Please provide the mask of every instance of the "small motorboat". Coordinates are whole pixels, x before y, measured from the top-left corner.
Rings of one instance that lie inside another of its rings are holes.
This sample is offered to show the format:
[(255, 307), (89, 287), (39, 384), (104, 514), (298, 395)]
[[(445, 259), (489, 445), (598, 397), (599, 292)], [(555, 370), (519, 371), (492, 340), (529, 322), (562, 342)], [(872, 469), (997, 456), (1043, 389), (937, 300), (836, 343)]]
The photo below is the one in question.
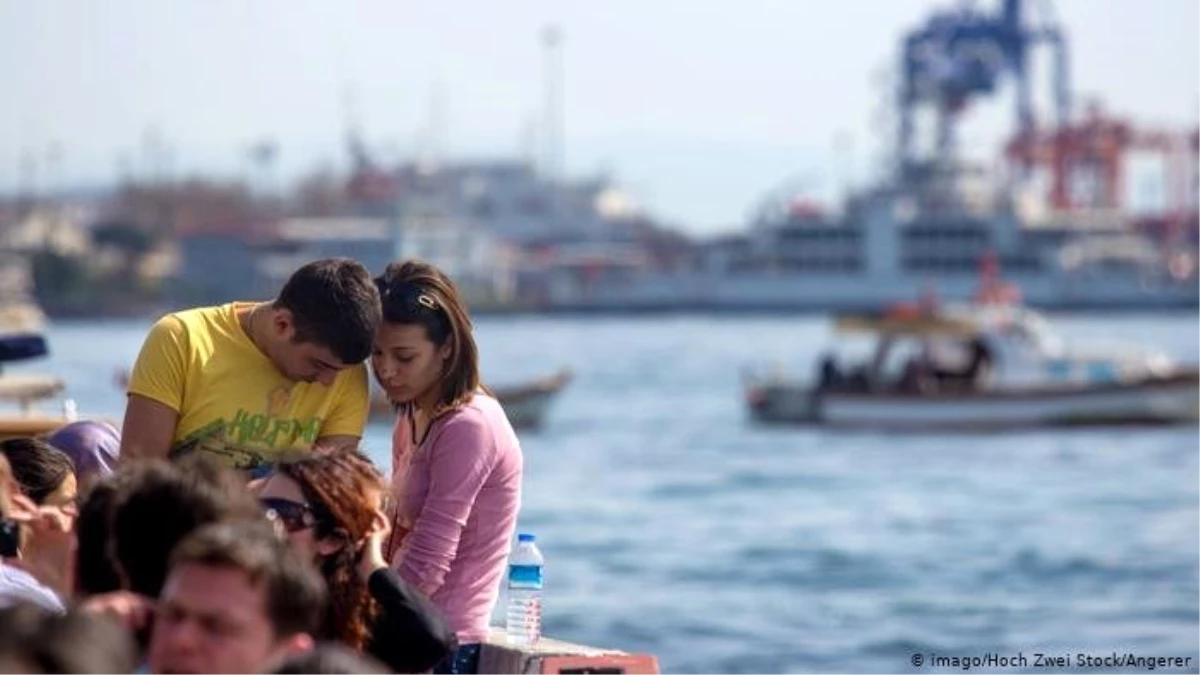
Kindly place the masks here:
[[(565, 368), (553, 374), (520, 384), (491, 388), (500, 403), (514, 428), (521, 429), (535, 429), (542, 426), (553, 402), (561, 391), (571, 380), (571, 372)], [(380, 390), (373, 388), (371, 407), (371, 421), (391, 423), (395, 415), (394, 407)]]
[(1195, 423), (1200, 412), (1200, 373), (1195, 366), (1179, 366), (1162, 354), (1140, 350), (1068, 350), (1043, 317), (1029, 308), (1013, 303), (978, 303), (959, 307), (911, 306), (883, 314), (836, 317), (833, 328), (838, 335), (859, 334), (875, 341), (870, 359), (843, 368), (832, 353), (820, 361), (815, 378), (807, 382), (779, 374), (745, 377), (745, 401), (753, 418), (762, 422), (812, 424), (844, 428), (919, 430), (958, 429), (1012, 429), (1038, 426)]
[(28, 373), (2, 373), (3, 364), (45, 357), (50, 352), (44, 333), (44, 315), (38, 305), (28, 302), (8, 302), (0, 306), (0, 402), (8, 404), (10, 409), (0, 410), (0, 439), (43, 435), (52, 432), (73, 419), (73, 402), (64, 399), (61, 412), (53, 413), (40, 411), (38, 405), (56, 398), (65, 390), (65, 384), (61, 379), (48, 375)]

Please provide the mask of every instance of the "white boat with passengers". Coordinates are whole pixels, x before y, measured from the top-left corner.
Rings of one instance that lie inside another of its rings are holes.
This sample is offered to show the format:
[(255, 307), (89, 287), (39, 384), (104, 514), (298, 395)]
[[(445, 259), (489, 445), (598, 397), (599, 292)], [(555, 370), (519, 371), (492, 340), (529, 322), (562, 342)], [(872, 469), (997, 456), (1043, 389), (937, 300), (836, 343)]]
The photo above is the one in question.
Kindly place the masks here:
[(1126, 424), (1167, 424), (1195, 422), (1200, 411), (1200, 378), (1196, 367), (1177, 365), (1161, 353), (1138, 349), (1069, 349), (1037, 312), (1018, 304), (1004, 303), (940, 307), (911, 305), (878, 315), (838, 316), (833, 323), (840, 342), (850, 335), (865, 335), (873, 341), (868, 360), (844, 366), (831, 354), (822, 359), (814, 382), (803, 382), (780, 374), (747, 377), (745, 396), (751, 416), (762, 422), (816, 424), (838, 427), (909, 430), (1022, 428), (1040, 426)]

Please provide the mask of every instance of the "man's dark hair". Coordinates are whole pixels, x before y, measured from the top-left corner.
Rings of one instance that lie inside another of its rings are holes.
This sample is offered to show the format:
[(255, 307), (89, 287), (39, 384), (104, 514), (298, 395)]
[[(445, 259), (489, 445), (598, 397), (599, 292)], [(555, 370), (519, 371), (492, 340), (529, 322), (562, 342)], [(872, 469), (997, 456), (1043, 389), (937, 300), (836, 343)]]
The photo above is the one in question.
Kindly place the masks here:
[(27, 603), (20, 603), (0, 611), (0, 672), (83, 673), (130, 673), (137, 667), (137, 651), (133, 639), (127, 630), (112, 618), (72, 610), (60, 615), (47, 609)]
[(245, 573), (251, 585), (264, 587), (268, 618), (277, 637), (301, 633), (316, 634), (326, 599), (325, 584), (315, 567), (278, 538), (268, 522), (263, 518), (260, 522), (220, 523), (204, 526), (185, 538), (171, 556), (169, 568), (173, 571), (184, 565), (231, 568)]
[(361, 363), (370, 355), (375, 333), (380, 322), (381, 312), (379, 294), (368, 270), (359, 262), (345, 257), (313, 261), (303, 266), (292, 274), (273, 303), (274, 308), (287, 310), (292, 314), (296, 342), (310, 342), (329, 348), (338, 359), (347, 364)]
[(172, 464), (162, 460), (146, 460), (133, 465), (127, 474), (123, 471), (118, 481), (118, 490), (112, 509), (112, 556), (125, 578), (127, 589), (149, 597), (157, 597), (165, 580), (169, 556), (176, 545), (190, 533), (206, 524), (240, 520), (265, 521), (260, 505), (245, 487), (245, 481), (240, 475), (202, 454), (192, 454)]
[(33, 438), (14, 438), (0, 441), (0, 450), (8, 459), (13, 475), (21, 487), (22, 493), (36, 504), (41, 505), (49, 495), (59, 488), (68, 475), (73, 475), (75, 470), (73, 462), (68, 455), (42, 440)]
[(348, 675), (353, 674), (380, 675), (391, 672), (382, 663), (367, 655), (359, 653), (339, 643), (326, 642), (318, 645), (313, 649), (305, 653), (288, 657), (276, 670), (272, 671), (274, 675)]
[(76, 556), (76, 593), (82, 595), (91, 595), (120, 590), (121, 586), (120, 576), (109, 550), (112, 530), (112, 515), (118, 492), (118, 485), (114, 476), (106, 476), (91, 485), (81, 497), (76, 522), (77, 545)]

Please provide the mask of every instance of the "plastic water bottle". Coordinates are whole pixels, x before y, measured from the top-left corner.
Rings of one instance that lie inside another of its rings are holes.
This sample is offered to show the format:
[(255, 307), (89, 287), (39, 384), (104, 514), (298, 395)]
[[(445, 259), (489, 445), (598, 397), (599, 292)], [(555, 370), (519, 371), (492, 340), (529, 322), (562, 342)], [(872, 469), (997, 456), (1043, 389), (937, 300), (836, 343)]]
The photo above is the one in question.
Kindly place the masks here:
[(78, 407), (74, 399), (70, 398), (67, 398), (62, 401), (63, 418), (68, 422), (74, 422), (78, 420)]
[(531, 534), (518, 534), (518, 543), (509, 558), (507, 589), (508, 601), (506, 615), (506, 632), (509, 643), (517, 645), (532, 645), (540, 638), (542, 603), (544, 557), (535, 544), (536, 537)]

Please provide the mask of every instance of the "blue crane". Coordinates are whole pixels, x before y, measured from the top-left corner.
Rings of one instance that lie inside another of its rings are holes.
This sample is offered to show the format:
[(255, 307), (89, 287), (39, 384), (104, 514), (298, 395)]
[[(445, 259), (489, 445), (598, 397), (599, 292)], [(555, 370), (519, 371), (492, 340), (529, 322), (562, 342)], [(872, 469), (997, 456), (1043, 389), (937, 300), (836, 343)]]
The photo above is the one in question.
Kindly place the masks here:
[(955, 119), (973, 97), (995, 94), (1004, 73), (1011, 74), (1016, 86), (1016, 127), (1020, 135), (1033, 133), (1035, 124), (1031, 95), (1030, 57), (1033, 46), (1045, 44), (1053, 50), (1052, 92), (1057, 126), (1067, 124), (1070, 108), (1066, 36), (1052, 20), (1047, 21), (1048, 10), (1041, 13), (1045, 26), (1025, 27), (1021, 0), (1004, 0), (1000, 15), (984, 14), (967, 5), (954, 10), (935, 14), (928, 22), (905, 36), (901, 61), (901, 79), (898, 93), (899, 121), (897, 156), (903, 171), (919, 161), (914, 152), (914, 118), (920, 106), (930, 106), (936, 116), (935, 159), (943, 160), (953, 156)]

